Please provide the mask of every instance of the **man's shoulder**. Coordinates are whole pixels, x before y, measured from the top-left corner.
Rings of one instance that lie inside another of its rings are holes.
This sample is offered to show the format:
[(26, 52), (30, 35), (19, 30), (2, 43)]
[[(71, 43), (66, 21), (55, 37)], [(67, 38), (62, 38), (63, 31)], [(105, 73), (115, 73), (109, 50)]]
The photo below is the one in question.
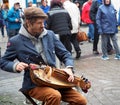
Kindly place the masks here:
[(54, 35), (55, 33), (51, 30), (47, 30), (47, 35)]

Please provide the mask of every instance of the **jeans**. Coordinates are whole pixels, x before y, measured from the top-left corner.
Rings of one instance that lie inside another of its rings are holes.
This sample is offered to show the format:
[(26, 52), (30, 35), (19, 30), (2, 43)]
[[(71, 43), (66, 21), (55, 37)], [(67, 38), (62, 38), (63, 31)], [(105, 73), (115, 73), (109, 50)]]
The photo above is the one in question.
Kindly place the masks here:
[(89, 24), (88, 25), (89, 29), (88, 30), (88, 38), (94, 40), (94, 27), (93, 23)]

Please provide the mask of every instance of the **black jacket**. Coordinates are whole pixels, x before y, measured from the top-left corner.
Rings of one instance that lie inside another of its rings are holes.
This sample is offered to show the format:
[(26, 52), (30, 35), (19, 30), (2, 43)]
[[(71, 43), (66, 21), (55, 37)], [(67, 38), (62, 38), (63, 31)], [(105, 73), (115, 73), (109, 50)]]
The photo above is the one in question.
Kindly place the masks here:
[(47, 22), (47, 29), (52, 30), (57, 34), (62, 35), (71, 35), (72, 26), (71, 21), (71, 19), (68, 13), (65, 9), (59, 7), (55, 7), (51, 9), (48, 13), (48, 18), (46, 22)]
[(92, 3), (90, 10), (90, 14), (88, 15), (90, 15), (90, 19), (95, 22), (96, 20), (96, 15), (99, 7), (102, 3), (103, 2), (98, 2), (98, 0), (94, 0)]

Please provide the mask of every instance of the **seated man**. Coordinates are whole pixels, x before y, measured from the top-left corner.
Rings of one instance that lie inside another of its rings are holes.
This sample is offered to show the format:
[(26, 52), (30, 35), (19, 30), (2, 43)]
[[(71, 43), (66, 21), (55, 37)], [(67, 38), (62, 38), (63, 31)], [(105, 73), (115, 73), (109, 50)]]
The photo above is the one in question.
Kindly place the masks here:
[[(7, 49), (4, 56), (0, 59), (0, 65), (1, 69), (2, 69), (9, 72), (19, 72), (24, 71), (24, 78), (22, 88), (25, 92), (26, 90), (30, 96), (38, 100), (46, 102), (46, 105), (60, 105), (60, 101), (62, 100), (71, 104), (80, 105), (86, 105), (87, 102), (85, 97), (78, 92), (71, 88), (67, 89), (61, 89), (57, 90), (53, 88), (49, 87), (39, 87), (34, 84), (31, 79), (30, 76), (29, 64), (34, 63), (32, 64), (36, 63), (36, 61), (30, 58), (34, 57), (33, 56), (41, 58), (39, 62), (43, 62), (50, 66), (55, 67), (56, 64), (55, 59), (55, 54), (60, 60), (60, 61), (64, 63), (66, 68), (64, 69), (67, 74), (69, 75), (68, 80), (70, 82), (74, 80), (74, 75), (72, 71), (73, 67), (73, 60), (71, 55), (65, 48), (62, 43), (58, 40), (53, 32), (44, 28), (44, 21), (47, 17), (47, 16), (40, 8), (34, 7), (29, 7), (24, 10), (25, 17), (25, 21), (19, 32), (19, 34), (15, 36), (10, 39), (7, 45)], [(15, 59), (18, 59), (19, 62), (14, 62)]]

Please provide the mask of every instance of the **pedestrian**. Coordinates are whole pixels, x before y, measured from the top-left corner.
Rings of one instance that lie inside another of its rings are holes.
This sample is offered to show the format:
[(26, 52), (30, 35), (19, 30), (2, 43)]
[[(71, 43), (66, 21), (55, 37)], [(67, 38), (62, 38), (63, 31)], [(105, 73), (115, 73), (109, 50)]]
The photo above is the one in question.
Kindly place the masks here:
[(61, 0), (62, 4), (63, 2), (63, 7), (67, 10), (71, 18), (72, 23), (72, 27), (73, 27), (71, 31), (72, 35), (71, 36), (71, 41), (73, 45), (76, 52), (76, 59), (79, 59), (81, 55), (81, 50), (79, 44), (79, 42), (77, 40), (77, 34), (79, 30), (80, 26), (80, 19), (81, 21), (80, 17), (80, 13), (79, 9), (76, 4), (75, 4), (69, 0)]
[(0, 28), (2, 36), (3, 38), (4, 36), (4, 21), (2, 11), (1, 7), (0, 9)]
[[(41, 4), (40, 8), (47, 14), (50, 9), (50, 6), (48, 6), (48, 1), (46, 0), (41, 0)], [(44, 23), (44, 24), (46, 28), (46, 20)]]
[(52, 0), (51, 2), (50, 11), (48, 13), (47, 25), (47, 29), (52, 30), (56, 33), (54, 34), (58, 34), (59, 36), (60, 41), (61, 41), (68, 51), (71, 53), (72, 49), (72, 46), (70, 40), (72, 27), (71, 20), (69, 13), (64, 9), (63, 10), (63, 6), (60, 0)]
[(8, 6), (7, 8), (6, 4), (4, 4), (1, 6), (1, 10), (3, 18), (4, 25), (5, 26), (1, 28), (3, 28), (2, 31), (4, 37), (4, 27), (6, 28), (6, 32), (8, 37), (8, 22), (7, 18), (8, 12)]
[[(68, 79), (69, 81), (73, 81), (74, 80), (73, 67), (73, 60), (71, 55), (65, 48), (55, 35), (53, 31), (47, 30), (44, 27), (44, 21), (47, 17), (47, 16), (42, 10), (42, 9), (35, 7), (29, 7), (24, 10), (25, 20), (25, 21), (19, 32), (19, 34), (9, 39), (7, 46), (7, 48), (5, 54), (0, 60), (0, 68), (6, 71), (20, 73), (18, 72), (24, 71), (24, 77), (23, 81), (22, 90), (27, 91), (30, 96), (36, 99), (41, 101), (46, 102), (46, 105), (60, 105), (60, 101), (63, 99), (64, 101), (69, 103), (71, 104), (82, 105), (86, 105), (86, 98), (81, 94), (75, 90), (71, 88), (60, 90), (45, 86), (39, 87), (34, 84), (31, 80), (30, 76), (30, 72), (29, 67), (28, 69), (29, 64), (34, 64), (36, 61), (32, 59), (36, 58), (40, 58), (42, 59), (38, 59), (38, 63), (40, 62), (48, 64), (50, 66), (55, 67), (56, 65), (55, 58), (55, 54), (65, 65), (65, 72), (69, 75)], [(14, 62), (17, 58), (19, 62)]]
[(90, 15), (90, 9), (92, 2), (92, 0), (89, 0), (85, 2), (82, 7), (82, 18), (81, 16), (82, 21), (88, 25), (88, 41), (91, 43), (93, 43), (94, 39), (94, 27), (93, 22), (90, 18), (89, 13)]
[(28, 2), (28, 7), (32, 7), (33, 6), (33, 2), (31, 1)]
[(104, 3), (98, 8), (98, 11), (96, 17), (96, 21), (98, 29), (98, 33), (101, 35), (102, 47), (101, 45), (102, 49), (102, 55), (103, 53), (102, 58), (103, 60), (107, 60), (109, 59), (107, 51), (107, 45), (108, 39), (111, 39), (113, 43), (113, 45), (115, 49), (116, 54), (115, 59), (116, 59), (120, 60), (120, 51), (117, 41), (116, 31), (117, 33), (116, 29), (117, 31), (117, 23), (116, 12), (115, 8), (111, 5), (111, 0), (103, 0)]
[[(99, 53), (98, 48), (99, 36), (98, 29), (96, 23), (96, 15), (99, 7), (102, 3), (102, 0), (93, 0), (90, 10), (90, 17), (91, 19), (94, 23), (94, 35), (93, 48), (93, 54), (98, 55)], [(110, 39), (107, 40), (109, 40), (107, 46), (107, 50), (108, 54), (113, 54), (114, 52), (113, 48), (110, 42)]]
[(14, 5), (8, 12), (8, 18), (7, 16), (8, 24), (8, 33), (10, 39), (11, 37), (17, 35), (21, 26), (21, 19), (20, 12), (19, 8), (20, 10), (20, 6), (19, 2), (15, 2), (17, 3), (14, 3)]

